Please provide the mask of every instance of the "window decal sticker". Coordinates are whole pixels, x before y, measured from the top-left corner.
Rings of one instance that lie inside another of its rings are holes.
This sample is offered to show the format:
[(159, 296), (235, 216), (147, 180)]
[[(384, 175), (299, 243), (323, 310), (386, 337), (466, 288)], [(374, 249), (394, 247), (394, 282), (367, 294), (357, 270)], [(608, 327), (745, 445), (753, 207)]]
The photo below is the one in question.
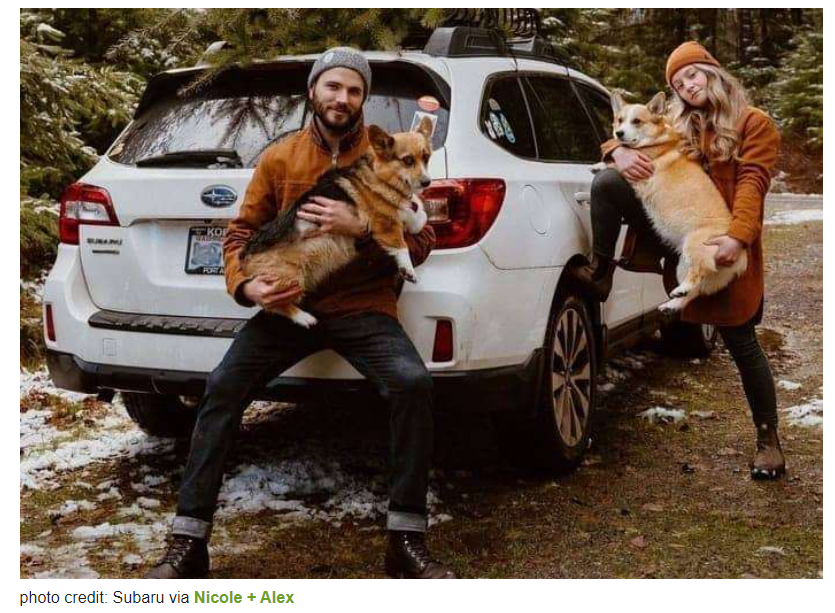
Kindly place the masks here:
[(504, 131), (502, 127), (502, 123), (495, 113), (491, 112), (489, 115), (494, 130), (498, 138), (504, 137)]
[(416, 111), (413, 117), (413, 120), (411, 126), (410, 131), (416, 131), (418, 127), (424, 118), (428, 118), (432, 125), (432, 134), (430, 134), (430, 139), (434, 133), (437, 123), (438, 119), (437, 115), (435, 115), (419, 111)]
[(440, 104), (437, 98), (430, 95), (426, 95), (421, 97), (417, 100), (417, 104), (420, 109), (427, 112), (435, 112), (440, 108)]

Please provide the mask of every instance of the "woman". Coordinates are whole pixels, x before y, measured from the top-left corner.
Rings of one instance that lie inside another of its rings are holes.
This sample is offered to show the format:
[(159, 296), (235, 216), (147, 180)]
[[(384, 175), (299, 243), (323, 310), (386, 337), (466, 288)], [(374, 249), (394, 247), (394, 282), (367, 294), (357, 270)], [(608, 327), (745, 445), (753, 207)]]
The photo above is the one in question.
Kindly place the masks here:
[[(718, 247), (716, 261), (718, 265), (730, 265), (738, 258), (742, 248), (748, 248), (748, 271), (716, 295), (698, 297), (682, 311), (682, 321), (715, 324), (738, 368), (757, 431), (757, 450), (751, 465), (751, 476), (758, 479), (780, 478), (785, 472), (785, 463), (777, 432), (776, 392), (770, 365), (756, 338), (755, 325), (761, 322), (763, 297), (763, 262), (761, 238), (764, 198), (769, 188), (771, 171), (777, 159), (780, 137), (771, 119), (762, 111), (749, 105), (744, 88), (697, 42), (687, 42), (678, 47), (667, 60), (666, 79), (673, 92), (670, 116), (694, 156), (699, 158), (725, 199), (733, 218), (729, 234), (708, 241)], [(590, 295), (604, 301), (611, 289), (614, 267), (614, 250), (622, 219), (629, 221), (631, 232), (639, 234), (638, 244), (659, 243), (630, 184), (648, 178), (653, 172), (651, 160), (639, 151), (625, 148), (612, 139), (602, 146), (604, 159), (612, 158), (617, 168), (603, 171), (596, 176), (592, 186), (592, 221), (594, 252), (591, 264), (573, 269), (573, 274)]]

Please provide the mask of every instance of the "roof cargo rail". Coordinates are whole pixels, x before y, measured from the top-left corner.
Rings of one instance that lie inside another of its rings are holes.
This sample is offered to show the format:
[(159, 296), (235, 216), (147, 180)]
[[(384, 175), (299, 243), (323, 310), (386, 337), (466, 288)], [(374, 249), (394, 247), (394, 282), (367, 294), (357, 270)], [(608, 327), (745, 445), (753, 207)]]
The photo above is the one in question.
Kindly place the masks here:
[(499, 56), (507, 55), (507, 47), (504, 40), (497, 31), (476, 27), (459, 26), (455, 27), (441, 27), (434, 30), (424, 48), (424, 53), (434, 56), (449, 57), (472, 57)]
[[(554, 63), (566, 67), (576, 67), (575, 63), (566, 57), (549, 41), (540, 35), (540, 17), (537, 9), (456, 9), (443, 25), (432, 32), (423, 50), (428, 55), (443, 57), (502, 57), (527, 58)], [(511, 34), (514, 38), (506, 38), (506, 34)]]

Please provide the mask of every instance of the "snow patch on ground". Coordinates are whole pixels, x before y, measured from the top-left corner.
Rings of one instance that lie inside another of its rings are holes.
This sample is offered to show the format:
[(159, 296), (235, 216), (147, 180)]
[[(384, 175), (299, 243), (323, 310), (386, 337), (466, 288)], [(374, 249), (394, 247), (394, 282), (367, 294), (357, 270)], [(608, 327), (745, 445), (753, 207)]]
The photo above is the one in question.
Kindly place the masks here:
[(661, 406), (648, 409), (638, 414), (638, 417), (645, 418), (648, 422), (656, 424), (664, 424), (677, 423), (685, 420), (687, 416), (685, 411), (680, 409), (669, 409)]
[(161, 516), (154, 516), (157, 521), (147, 524), (132, 522), (111, 524), (107, 522), (94, 526), (82, 526), (74, 529), (70, 534), (75, 541), (86, 543), (92, 543), (103, 539), (120, 538), (132, 538), (140, 554), (160, 549), (170, 528), (170, 522), (167, 514), (164, 519), (160, 519)]
[(805, 223), (815, 221), (823, 221), (823, 209), (799, 209), (797, 210), (788, 210), (776, 212), (769, 218), (765, 222), (766, 225), (791, 225)]
[(61, 506), (50, 513), (53, 518), (67, 517), (85, 511), (91, 511), (96, 509), (96, 504), (93, 502), (85, 500), (69, 500), (64, 502)]
[(20, 447), (21, 453), (33, 447), (48, 445), (52, 440), (61, 435), (60, 431), (46, 423), (47, 419), (51, 416), (51, 411), (45, 410), (30, 410), (20, 415)]
[[(348, 517), (355, 519), (373, 519), (385, 513), (387, 501), (382, 475), (368, 483), (362, 483), (344, 471), (336, 461), (317, 459), (303, 460), (283, 460), (275, 463), (240, 465), (224, 483), (219, 496), (218, 517), (234, 517), (242, 513), (255, 513), (267, 509), (280, 513), (283, 519), (289, 521), (318, 519), (331, 522), (340, 521)], [(316, 508), (306, 506), (302, 498), (326, 499)], [(380, 491), (376, 495), (372, 490)]]
[(53, 449), (23, 454), (20, 461), (20, 485), (33, 489), (39, 489), (52, 484), (57, 473), (78, 469), (93, 463), (100, 462), (116, 458), (134, 457), (138, 455), (166, 453), (173, 448), (174, 441), (150, 437), (136, 430), (120, 431), (105, 428), (100, 431), (95, 439), (70, 440), (59, 444)]
[(80, 402), (91, 395), (68, 391), (54, 387), (46, 369), (31, 371), (21, 367), (20, 372), (20, 398), (24, 397), (33, 391), (43, 392), (52, 395), (57, 396), (69, 402)]
[(807, 403), (783, 409), (782, 412), (786, 414), (789, 425), (811, 428), (816, 427), (823, 427), (823, 399), (813, 399)]
[(34, 573), (34, 578), (39, 579), (71, 579), (98, 578), (99, 574), (91, 568), (87, 556), (87, 546), (83, 543), (70, 543), (72, 544), (54, 547), (44, 550), (36, 545), (21, 544), (21, 552), (26, 547), (34, 547), (41, 549), (42, 553), (37, 559), (50, 570)]
[[(63, 433), (45, 423), (52, 413), (48, 410), (31, 410), (20, 414), (20, 488), (40, 489), (53, 487), (57, 484), (54, 479), (59, 473), (78, 469), (93, 463), (106, 461), (115, 458), (135, 457), (139, 455), (167, 453), (174, 447), (174, 440), (154, 438), (138, 431), (126, 414), (121, 399), (117, 397), (107, 408), (105, 414), (96, 420), (96, 429), (91, 439), (68, 440)], [(29, 372), (21, 369), (20, 378), (20, 390), (21, 398), (34, 391), (46, 393), (58, 396), (70, 402), (79, 402), (89, 395), (63, 391), (53, 387), (46, 371)]]
[(777, 387), (789, 391), (800, 389), (803, 386), (799, 383), (794, 382), (787, 380), (779, 380), (777, 383)]

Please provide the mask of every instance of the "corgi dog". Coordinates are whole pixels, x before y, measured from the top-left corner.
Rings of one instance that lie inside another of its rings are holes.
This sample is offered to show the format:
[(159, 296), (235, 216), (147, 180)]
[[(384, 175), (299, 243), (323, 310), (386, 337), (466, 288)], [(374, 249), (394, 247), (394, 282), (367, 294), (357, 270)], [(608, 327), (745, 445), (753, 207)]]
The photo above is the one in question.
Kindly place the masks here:
[(747, 250), (743, 250), (732, 266), (718, 266), (715, 261), (718, 246), (704, 244), (711, 239), (729, 232), (732, 216), (721, 194), (701, 165), (689, 157), (684, 151), (682, 138), (665, 115), (666, 97), (661, 91), (647, 105), (627, 104), (617, 92), (612, 95), (614, 137), (624, 146), (638, 150), (652, 159), (655, 171), (649, 179), (631, 183), (658, 235), (676, 250), (680, 256), (677, 271), (678, 286), (670, 293), (670, 300), (659, 306), (660, 311), (668, 313), (679, 311), (698, 296), (714, 294), (727, 286), (732, 280), (745, 272), (748, 264)]
[[(318, 179), (316, 185), (256, 232), (242, 249), (240, 256), (243, 270), (248, 277), (264, 273), (276, 276), (283, 285), (298, 284), (303, 293), (294, 303), (272, 311), (287, 317), (300, 326), (308, 328), (318, 323), (313, 315), (299, 308), (298, 303), (330, 275), (345, 266), (356, 256), (355, 239), (350, 236), (326, 233), (317, 234), (318, 226), (296, 216), (297, 211), (315, 195), (347, 202), (360, 221), (367, 224), (371, 236), (396, 262), (399, 274), (409, 282), (417, 282), (403, 232), (418, 233), (424, 228), (427, 216), (416, 194), (430, 183), (427, 167), (432, 152), (431, 137), (433, 126), (427, 117), (414, 131), (390, 135), (376, 125), (368, 126), (369, 147), (365, 154), (349, 167), (329, 170)], [(413, 208), (413, 202), (418, 205), (416, 212)]]

